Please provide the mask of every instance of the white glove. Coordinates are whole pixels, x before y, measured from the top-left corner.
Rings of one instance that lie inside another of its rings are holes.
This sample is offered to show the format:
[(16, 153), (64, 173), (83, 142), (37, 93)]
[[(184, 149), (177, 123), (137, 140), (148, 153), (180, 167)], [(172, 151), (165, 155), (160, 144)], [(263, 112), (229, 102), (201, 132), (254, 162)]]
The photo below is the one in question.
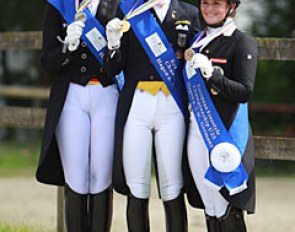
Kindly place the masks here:
[(208, 58), (208, 57), (200, 53), (195, 53), (192, 59), (193, 63), (194, 70), (199, 68), (202, 73), (203, 77), (206, 79), (207, 79), (211, 78), (213, 74), (214, 68), (211, 61)]
[(80, 43), (80, 38), (82, 34), (83, 29), (85, 26), (84, 22), (80, 21), (76, 21), (72, 23), (67, 27), (67, 35), (65, 39), (65, 43), (66, 42), (69, 44), (68, 49), (69, 51), (73, 51), (77, 50), (78, 47)]
[(122, 28), (122, 22), (120, 19), (116, 18), (113, 19), (107, 23), (106, 28), (106, 34), (108, 42), (108, 47), (110, 50), (115, 49), (120, 47), (121, 39), (123, 35)]

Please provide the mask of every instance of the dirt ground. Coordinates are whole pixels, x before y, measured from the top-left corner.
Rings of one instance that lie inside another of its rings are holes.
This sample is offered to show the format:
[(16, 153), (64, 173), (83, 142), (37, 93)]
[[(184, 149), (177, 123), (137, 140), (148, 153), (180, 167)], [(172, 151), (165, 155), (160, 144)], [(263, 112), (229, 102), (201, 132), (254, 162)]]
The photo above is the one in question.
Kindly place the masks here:
[[(33, 178), (0, 178), (0, 223), (18, 225), (25, 225), (37, 228), (47, 229), (50, 231), (56, 231), (57, 221), (57, 188), (37, 183)], [(248, 232), (295, 232), (295, 178), (257, 178), (257, 211), (255, 215), (247, 216)], [(164, 213), (161, 202), (157, 197), (155, 184), (154, 183), (150, 207), (151, 232), (161, 232), (165, 231), (164, 222)], [(114, 214), (113, 219), (112, 232), (123, 232), (127, 231), (125, 219), (125, 199), (122, 195), (114, 194)], [(194, 209), (187, 205), (188, 209), (189, 231), (201, 232), (206, 231), (204, 225), (204, 217), (202, 211)]]

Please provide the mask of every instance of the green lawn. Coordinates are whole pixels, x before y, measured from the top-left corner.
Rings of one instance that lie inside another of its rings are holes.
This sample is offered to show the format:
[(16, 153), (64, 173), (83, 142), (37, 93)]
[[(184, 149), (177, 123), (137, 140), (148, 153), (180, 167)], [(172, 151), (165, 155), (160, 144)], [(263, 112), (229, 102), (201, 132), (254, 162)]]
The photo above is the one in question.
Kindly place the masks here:
[(25, 176), (34, 175), (35, 170), (37, 165), (40, 147), (40, 141), (29, 141), (24, 142), (16, 141), (0, 141), (0, 176)]
[(22, 226), (18, 226), (4, 225), (0, 224), (0, 231), (3, 232), (51, 232), (46, 230), (34, 229), (26, 226), (20, 227)]

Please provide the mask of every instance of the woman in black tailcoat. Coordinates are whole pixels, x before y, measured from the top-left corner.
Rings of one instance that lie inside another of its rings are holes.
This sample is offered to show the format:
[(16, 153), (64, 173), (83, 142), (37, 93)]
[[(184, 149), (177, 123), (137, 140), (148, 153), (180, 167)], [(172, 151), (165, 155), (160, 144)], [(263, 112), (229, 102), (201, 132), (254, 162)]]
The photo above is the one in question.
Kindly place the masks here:
[[(113, 185), (116, 190), (128, 197), (127, 210), (128, 231), (133, 232), (141, 231), (146, 232), (150, 231), (148, 205), (150, 196), (151, 180), (151, 172), (152, 148), (154, 144), (154, 158), (156, 165), (159, 192), (165, 209), (166, 217), (166, 231), (187, 231), (186, 209), (183, 196), (183, 180), (181, 168), (186, 130), (187, 115), (182, 113), (164, 81), (147, 54), (135, 33), (133, 28), (123, 34), (122, 29), (122, 20), (116, 18), (107, 24), (108, 51), (105, 61), (106, 72), (110, 75), (116, 75), (123, 69), (125, 77), (125, 83), (119, 98), (116, 121), (114, 165), (113, 174)], [(193, 35), (199, 28), (198, 11), (196, 7), (177, 0), (164, 0), (145, 13), (153, 17), (172, 47), (174, 55), (181, 65), (183, 61), (183, 53)], [(177, 87), (182, 90), (181, 101), (187, 106), (185, 91), (181, 76), (179, 76), (181, 84)], [(138, 25), (145, 24), (146, 19), (142, 18)], [(119, 17), (123, 19), (123, 15), (119, 13)], [(134, 17), (143, 17), (141, 14)], [(143, 3), (148, 1), (139, 1)]]
[[(226, 129), (230, 129), (234, 121), (241, 104), (248, 102), (253, 91), (256, 74), (258, 53), (256, 44), (253, 39), (237, 29), (233, 18), (240, 3), (240, 0), (200, 0), (200, 10), (206, 24), (204, 42), (207, 38), (211, 38), (203, 44), (192, 43), (199, 48), (199, 53), (195, 53), (190, 61), (195, 69), (199, 69), (210, 97)], [(246, 232), (246, 225), (244, 220), (243, 211), (247, 211), (251, 215), (255, 210), (255, 183), (254, 160), (253, 139), (247, 115), (245, 122), (248, 131), (238, 131), (238, 134), (245, 134), (245, 148), (242, 155), (242, 161), (240, 153), (238, 163), (232, 162), (231, 158), (227, 159), (231, 153), (224, 150), (222, 162), (235, 166), (241, 163), (246, 170), (248, 178), (245, 183), (235, 189), (226, 188), (225, 186), (209, 183), (206, 174), (209, 168), (220, 170), (218, 165), (214, 166), (216, 164), (212, 157), (213, 149), (209, 155), (208, 149), (203, 137), (204, 133), (199, 129), (201, 124), (196, 120), (194, 112), (191, 112), (188, 139), (188, 160), (190, 169), (184, 171), (185, 186), (190, 204), (195, 207), (204, 208), (207, 224), (208, 232)]]
[[(65, 186), (65, 217), (67, 232), (106, 232), (110, 231), (112, 215), (112, 172), (113, 150), (114, 124), (118, 95), (117, 88), (112, 78), (107, 77), (101, 65), (93, 52), (88, 48), (91, 43), (96, 44), (97, 41), (82, 41), (80, 38), (84, 31), (86, 22), (77, 20), (73, 22), (67, 22), (61, 10), (64, 3), (68, 7), (74, 9), (75, 0), (62, 0), (58, 1), (52, 0), (47, 3), (43, 31), (42, 62), (45, 71), (52, 77), (52, 82), (45, 123), (41, 152), (36, 177), (38, 181), (47, 184)], [(114, 16), (117, 9), (117, 2), (113, 0), (93, 0), (87, 7), (87, 11), (103, 26)]]

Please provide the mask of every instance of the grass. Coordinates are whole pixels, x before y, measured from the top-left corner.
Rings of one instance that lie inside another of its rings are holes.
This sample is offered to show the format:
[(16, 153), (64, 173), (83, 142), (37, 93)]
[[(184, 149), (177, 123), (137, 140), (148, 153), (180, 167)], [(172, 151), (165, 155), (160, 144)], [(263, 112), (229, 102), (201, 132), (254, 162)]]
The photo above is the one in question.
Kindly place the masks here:
[(34, 175), (38, 160), (40, 145), (40, 141), (1, 141), (0, 144), (0, 177), (21, 176), (29, 176)]
[(295, 177), (295, 162), (293, 161), (283, 161), (275, 160), (277, 161), (271, 160), (256, 160), (255, 163), (256, 175), (259, 176), (270, 176), (274, 178), (277, 177)]
[(4, 224), (0, 224), (0, 231), (3, 232), (51, 232), (48, 230), (36, 229), (26, 226), (13, 226)]
[[(30, 141), (16, 141), (0, 141), (0, 177), (19, 177), (34, 176), (37, 165), (40, 147), (40, 140)], [(16, 225), (12, 224), (0, 223), (0, 232), (52, 232), (52, 231), (40, 229), (41, 228), (35, 228), (25, 225)]]

